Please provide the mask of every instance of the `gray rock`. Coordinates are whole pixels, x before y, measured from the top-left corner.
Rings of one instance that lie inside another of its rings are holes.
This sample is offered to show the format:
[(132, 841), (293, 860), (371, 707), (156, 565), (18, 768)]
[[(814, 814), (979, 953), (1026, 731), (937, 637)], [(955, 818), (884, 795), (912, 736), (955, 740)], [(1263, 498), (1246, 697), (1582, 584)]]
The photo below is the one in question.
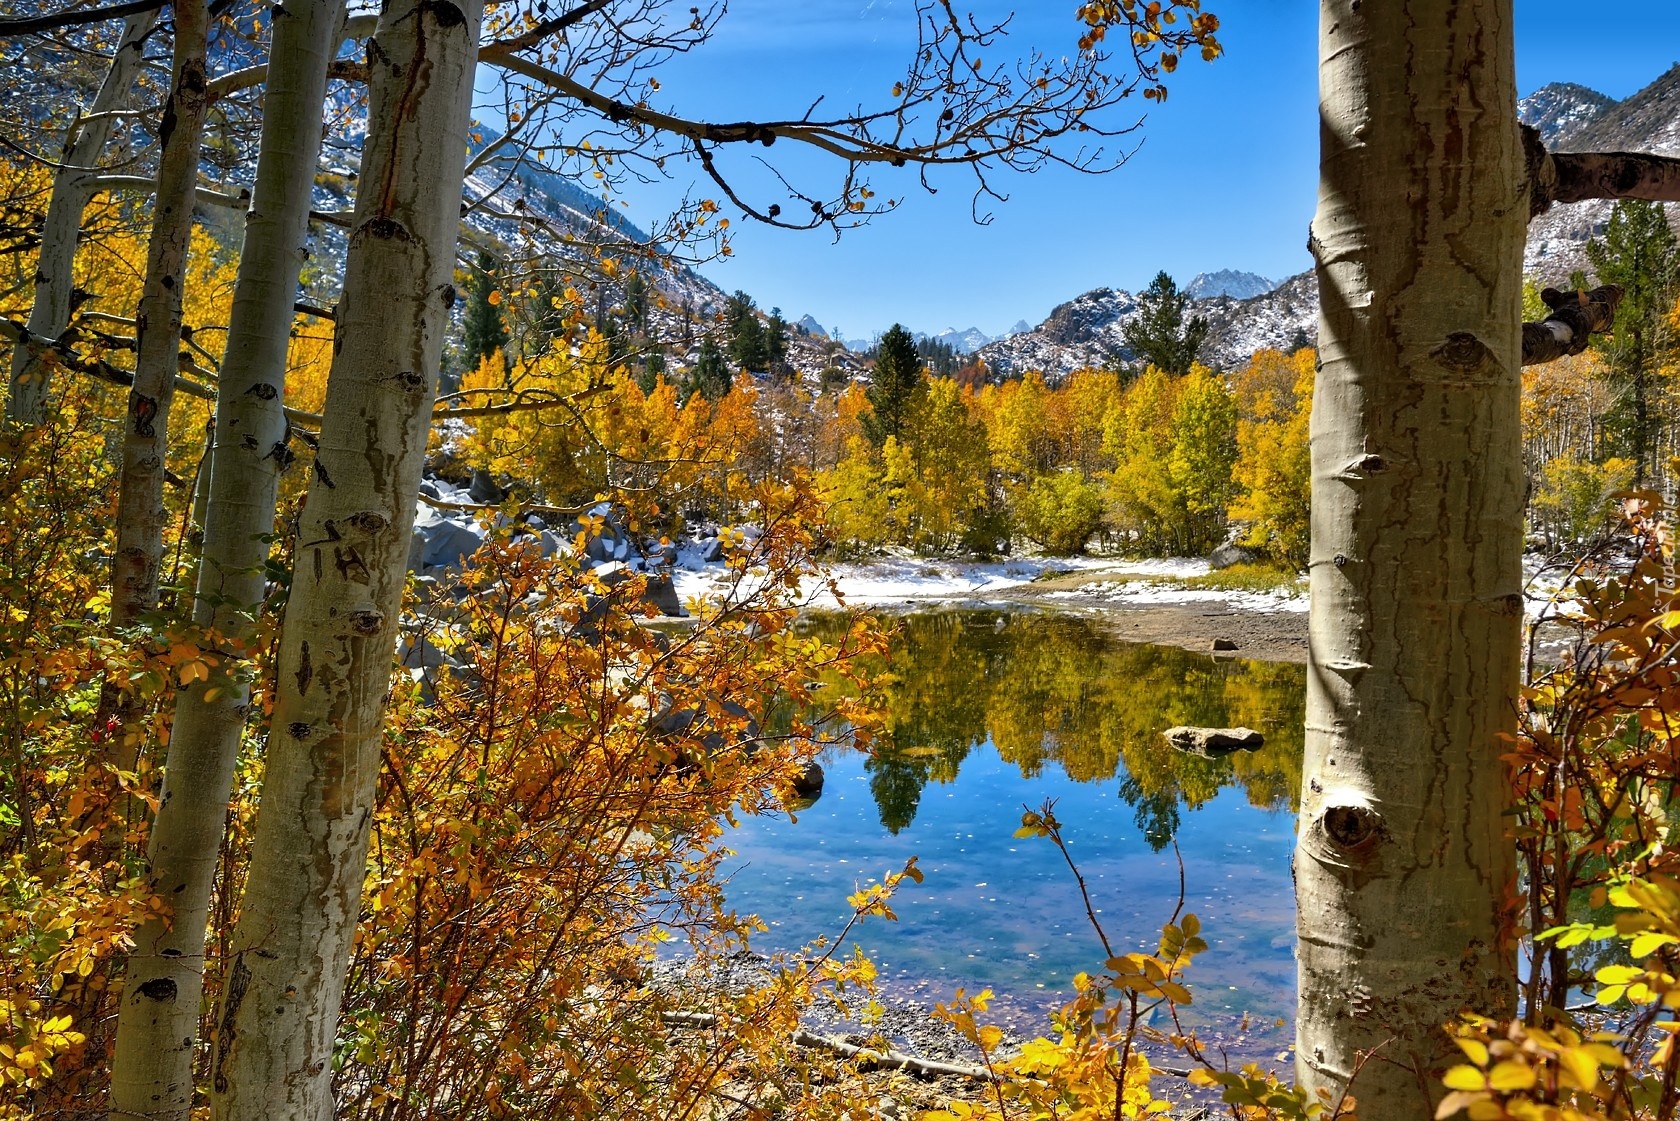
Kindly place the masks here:
[(723, 554), (723, 549), (719, 539), (714, 536), (702, 541), (701, 560), (705, 563), (712, 563), (722, 560)]
[(428, 704), (435, 700), (435, 689), (440, 674), (448, 674), (457, 677), (465, 671), (466, 663), (438, 648), (426, 635), (412, 636), (405, 634), (399, 650), (399, 663), (411, 679), (418, 684), (422, 699)]
[(423, 558), (426, 565), (447, 568), (459, 567), (465, 557), (476, 551), (484, 540), (483, 532), (475, 523), (446, 521), (429, 528), (427, 546)]
[(424, 480), (419, 484), (418, 493), (424, 496), (436, 500), (440, 498), (440, 493), (436, 484), (429, 480)]
[(433, 643), (429, 637), (422, 635), (416, 638), (405, 635), (400, 651), (400, 665), (408, 669), (422, 669), (429, 670), (444, 667), (458, 668), (464, 665), (462, 661), (445, 652)]
[(1210, 648), (1213, 652), (1227, 652), (1239, 649), (1238, 643), (1233, 640), (1222, 638), (1216, 638), (1211, 641)]
[(806, 763), (802, 772), (792, 783), (792, 792), (801, 799), (814, 800), (823, 790), (825, 779), (823, 768), (813, 760)]
[(488, 473), (481, 469), (474, 469), (468, 489), (469, 498), (476, 503), (489, 505), (499, 503), (507, 496), (502, 488), (496, 485)]
[(1211, 568), (1217, 570), (1228, 568), (1238, 564), (1248, 564), (1256, 562), (1260, 557), (1256, 551), (1234, 543), (1226, 543), (1217, 547), (1207, 558)]
[[(693, 709), (675, 709), (669, 711), (653, 724), (654, 730), (661, 734), (673, 736), (684, 735), (698, 735), (702, 747), (709, 752), (717, 752), (728, 746), (723, 731), (708, 729), (708, 721), (701, 711)], [(756, 721), (749, 718), (734, 743), (750, 755), (755, 750), (759, 729)], [(747, 710), (736, 702), (724, 700), (719, 705), (726, 714), (738, 717), (747, 715)]]
[(1256, 750), (1263, 746), (1264, 738), (1260, 732), (1245, 727), (1229, 728), (1206, 728), (1179, 726), (1162, 733), (1175, 749), (1191, 754), (1209, 758), (1221, 757), (1239, 750)]
[(648, 577), (644, 599), (663, 615), (673, 617), (683, 617), (688, 614), (681, 602), (670, 576), (654, 574)]
[(410, 539), (407, 562), (407, 572), (420, 572), (424, 566), (429, 543), (427, 537), (424, 533), (421, 526), (417, 524), (414, 528)]

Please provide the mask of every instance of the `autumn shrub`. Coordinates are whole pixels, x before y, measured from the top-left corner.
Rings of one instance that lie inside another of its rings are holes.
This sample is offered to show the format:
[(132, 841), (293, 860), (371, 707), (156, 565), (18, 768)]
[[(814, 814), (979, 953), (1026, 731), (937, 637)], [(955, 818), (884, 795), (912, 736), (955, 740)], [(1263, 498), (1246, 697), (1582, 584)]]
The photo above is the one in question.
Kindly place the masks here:
[[(109, 637), (102, 628), (108, 595), (112, 482), (100, 434), (108, 404), (95, 387), (62, 378), (49, 424), (0, 433), (0, 871), (0, 1063), (0, 1117), (48, 1116), (86, 1101), (98, 1088), (89, 1071), (102, 1060), (113, 1011), (108, 965), (126, 947), (129, 931), (152, 907), (141, 882), (145, 779), (156, 732), (155, 709), (146, 703), (167, 686), (171, 673), (169, 644)], [(109, 730), (92, 726), (102, 686), (109, 682), (140, 697), (131, 742), (114, 742)]]
[[(729, 909), (718, 873), (732, 815), (779, 808), (806, 761), (824, 745), (870, 725), (869, 688), (849, 668), (858, 654), (879, 649), (879, 633), (861, 617), (828, 642), (790, 628), (815, 529), (810, 492), (768, 484), (750, 497), (762, 535), (729, 551), (730, 585), (718, 597), (698, 604), (699, 625), (670, 635), (642, 626), (638, 578), (609, 587), (576, 563), (544, 561), (527, 540), (501, 536), (487, 544), (463, 575), (458, 596), (415, 616), (416, 634), (455, 662), (399, 689), (388, 736), (362, 920), (347, 994), (337, 1070), (337, 1095), (345, 1112), (394, 1118), (503, 1116), (657, 1118), (703, 1113), (725, 1093), (805, 1109), (822, 1091), (783, 1083), (804, 1063), (790, 1044), (799, 1014), (819, 993), (868, 978), (868, 966), (818, 951), (772, 962), (773, 983), (736, 993), (659, 983), (652, 968), (663, 944), (679, 939), (696, 957), (698, 970), (748, 943), (763, 924)], [(850, 675), (852, 687), (819, 702), (816, 683)]]

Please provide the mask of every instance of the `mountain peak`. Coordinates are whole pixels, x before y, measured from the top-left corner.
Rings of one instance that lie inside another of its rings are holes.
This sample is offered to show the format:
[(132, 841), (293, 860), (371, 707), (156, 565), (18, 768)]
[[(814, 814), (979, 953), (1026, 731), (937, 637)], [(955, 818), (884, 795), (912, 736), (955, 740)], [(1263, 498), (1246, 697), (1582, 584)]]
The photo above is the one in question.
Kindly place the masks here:
[(1538, 130), (1545, 144), (1552, 148), (1568, 141), (1618, 103), (1614, 99), (1579, 83), (1555, 82), (1544, 86), (1518, 101), (1519, 120)]
[(1272, 291), (1280, 283), (1254, 273), (1226, 269), (1215, 272), (1200, 272), (1185, 288), (1185, 293), (1193, 299), (1206, 299), (1225, 295), (1238, 300), (1248, 299)]

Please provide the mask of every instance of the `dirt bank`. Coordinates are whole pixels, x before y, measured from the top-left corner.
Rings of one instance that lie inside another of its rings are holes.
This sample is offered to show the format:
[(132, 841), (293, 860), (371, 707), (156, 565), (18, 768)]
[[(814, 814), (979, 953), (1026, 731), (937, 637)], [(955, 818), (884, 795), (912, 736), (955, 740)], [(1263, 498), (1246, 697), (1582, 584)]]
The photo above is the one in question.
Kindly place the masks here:
[(1120, 586), (1102, 573), (1072, 572), (993, 592), (988, 598), (1077, 613), (1120, 640), (1178, 646), (1201, 652), (1211, 652), (1215, 639), (1235, 643), (1236, 649), (1223, 652), (1230, 656), (1270, 661), (1305, 663), (1307, 659), (1307, 612), (1295, 610), (1265, 611), (1239, 607), (1227, 599), (1210, 599), (1179, 603), (1136, 603), (1112, 592)]

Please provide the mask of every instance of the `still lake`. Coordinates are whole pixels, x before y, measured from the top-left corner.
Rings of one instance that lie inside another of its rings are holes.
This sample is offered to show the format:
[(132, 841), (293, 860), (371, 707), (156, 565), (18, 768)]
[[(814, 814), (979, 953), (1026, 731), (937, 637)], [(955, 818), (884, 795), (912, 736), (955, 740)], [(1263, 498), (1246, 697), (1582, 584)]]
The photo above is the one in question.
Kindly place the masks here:
[[(1114, 950), (1151, 950), (1179, 898), (1182, 855), (1185, 908), (1199, 915), (1211, 950), (1197, 958), (1187, 978), (1194, 997), (1185, 1025), (1231, 1048), (1232, 1058), (1276, 1059), (1288, 1045), (1294, 1008), (1294, 914), (1290, 867), (1304, 712), (1304, 666), (1210, 657), (1176, 648), (1118, 642), (1076, 616), (1000, 610), (964, 610), (904, 615), (892, 644), (889, 727), (867, 751), (833, 747), (821, 760), (828, 777), (820, 799), (794, 816), (747, 818), (730, 834), (729, 903), (760, 914), (771, 929), (754, 940), (754, 949), (793, 949), (843, 927), (847, 895), (918, 856), (925, 883), (904, 882), (893, 904), (899, 922), (869, 921), (847, 936), (875, 960), (887, 994), (932, 1004), (958, 988), (994, 990), (992, 1020), (1028, 1036), (1047, 1031), (1046, 1014), (1067, 999), (1076, 972), (1101, 970), (1103, 956), (1072, 875), (1049, 840), (1015, 838), (1021, 812), (1051, 799)], [(1175, 751), (1160, 734), (1178, 724), (1255, 727), (1267, 736), (1265, 748), (1213, 761)]]

